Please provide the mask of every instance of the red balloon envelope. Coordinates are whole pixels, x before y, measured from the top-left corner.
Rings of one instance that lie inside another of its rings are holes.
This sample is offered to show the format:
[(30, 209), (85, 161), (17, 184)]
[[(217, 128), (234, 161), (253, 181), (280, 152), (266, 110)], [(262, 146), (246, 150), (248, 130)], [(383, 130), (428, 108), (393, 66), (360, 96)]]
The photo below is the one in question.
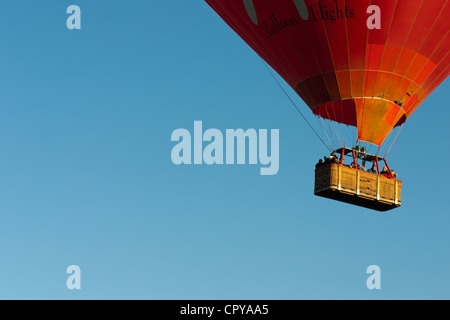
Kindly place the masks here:
[(424, 100), (449, 75), (450, 23), (450, 5), (448, 0), (205, 0), (239, 36), (272, 67), (276, 70), (318, 116), (341, 123), (357, 127), (359, 140), (381, 145), (391, 130), (404, 122)]

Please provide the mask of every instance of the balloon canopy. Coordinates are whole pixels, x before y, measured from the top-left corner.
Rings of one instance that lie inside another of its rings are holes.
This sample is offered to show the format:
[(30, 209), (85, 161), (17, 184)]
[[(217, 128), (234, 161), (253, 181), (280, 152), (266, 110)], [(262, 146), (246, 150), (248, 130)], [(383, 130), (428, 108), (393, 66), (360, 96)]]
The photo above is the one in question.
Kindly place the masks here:
[(357, 128), (357, 139), (380, 146), (394, 127), (401, 125), (449, 74), (450, 50), (449, 28), (450, 24), (450, 3), (446, 0), (205, 0), (239, 36), (258, 54), (290, 85), (312, 110), (315, 115)]

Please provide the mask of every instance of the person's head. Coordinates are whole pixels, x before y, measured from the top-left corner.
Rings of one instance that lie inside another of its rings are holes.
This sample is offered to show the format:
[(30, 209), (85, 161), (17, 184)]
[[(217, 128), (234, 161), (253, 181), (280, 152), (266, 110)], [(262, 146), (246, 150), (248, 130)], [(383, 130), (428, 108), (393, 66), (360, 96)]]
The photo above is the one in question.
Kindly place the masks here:
[(372, 165), (372, 170), (376, 170), (376, 165), (374, 162)]
[(323, 160), (321, 159), (320, 158), (319, 163), (323, 163)]
[(383, 172), (388, 172), (388, 168), (387, 167), (383, 167)]
[(351, 164), (352, 169), (353, 168), (355, 167), (355, 163), (353, 161)]

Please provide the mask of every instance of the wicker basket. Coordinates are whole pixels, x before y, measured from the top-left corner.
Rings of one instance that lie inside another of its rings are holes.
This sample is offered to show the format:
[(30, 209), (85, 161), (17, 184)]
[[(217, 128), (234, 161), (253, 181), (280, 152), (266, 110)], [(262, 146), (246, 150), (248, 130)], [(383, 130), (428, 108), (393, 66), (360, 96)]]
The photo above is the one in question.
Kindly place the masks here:
[(395, 179), (391, 179), (384, 176), (350, 168), (346, 166), (335, 164), (328, 164), (316, 169), (315, 174), (315, 189), (314, 193), (319, 196), (341, 201), (381, 211), (386, 211), (401, 206), (401, 193), (402, 181)]

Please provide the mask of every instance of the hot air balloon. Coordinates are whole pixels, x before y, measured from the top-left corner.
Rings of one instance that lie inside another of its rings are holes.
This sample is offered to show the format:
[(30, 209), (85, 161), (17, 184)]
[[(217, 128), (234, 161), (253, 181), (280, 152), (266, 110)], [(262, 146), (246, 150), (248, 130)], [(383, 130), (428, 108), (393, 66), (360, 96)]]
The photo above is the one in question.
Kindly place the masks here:
[[(269, 65), (273, 68), (302, 99), (317, 117), (356, 128), (358, 141), (380, 146), (393, 129), (403, 124), (423, 101), (445, 80), (449, 73), (450, 58), (449, 54), (450, 4), (445, 0), (205, 0), (236, 33)], [(401, 181), (355, 169), (347, 172), (343, 159), (345, 155), (351, 155), (355, 161), (370, 161), (377, 164), (386, 159), (344, 146), (334, 152), (341, 155), (341, 162), (316, 169), (316, 194), (379, 210), (387, 210), (400, 206)]]

